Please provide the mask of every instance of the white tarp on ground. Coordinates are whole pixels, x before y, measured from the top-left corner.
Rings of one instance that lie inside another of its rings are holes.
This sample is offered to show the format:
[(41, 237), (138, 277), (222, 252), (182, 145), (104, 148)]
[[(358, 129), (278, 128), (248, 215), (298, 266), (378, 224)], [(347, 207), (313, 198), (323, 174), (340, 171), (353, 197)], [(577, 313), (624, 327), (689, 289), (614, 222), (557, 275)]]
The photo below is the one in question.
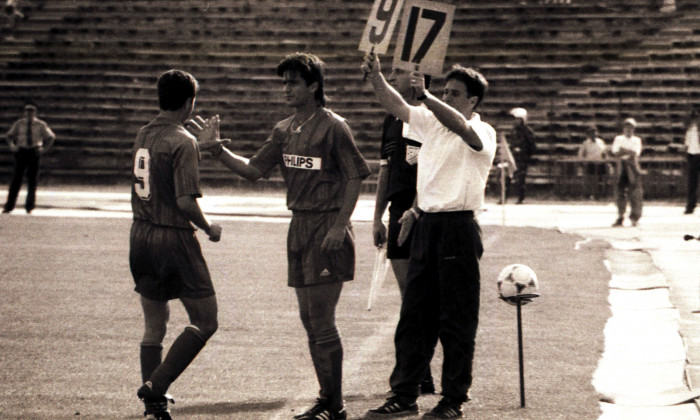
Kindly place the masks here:
[(602, 413), (598, 420), (691, 420), (699, 418), (698, 409), (694, 404), (684, 404), (675, 406), (655, 407), (632, 407), (601, 402), (600, 405)]
[(593, 386), (601, 396), (601, 420), (646, 419), (687, 420), (700, 418), (700, 413), (692, 401), (699, 394), (691, 391), (686, 380), (686, 348), (680, 333), (680, 315), (671, 302), (668, 288), (659, 270), (655, 267), (649, 253), (626, 250), (612, 249), (606, 252), (611, 273), (610, 291), (608, 299), (612, 314), (604, 330), (605, 348), (592, 379)]

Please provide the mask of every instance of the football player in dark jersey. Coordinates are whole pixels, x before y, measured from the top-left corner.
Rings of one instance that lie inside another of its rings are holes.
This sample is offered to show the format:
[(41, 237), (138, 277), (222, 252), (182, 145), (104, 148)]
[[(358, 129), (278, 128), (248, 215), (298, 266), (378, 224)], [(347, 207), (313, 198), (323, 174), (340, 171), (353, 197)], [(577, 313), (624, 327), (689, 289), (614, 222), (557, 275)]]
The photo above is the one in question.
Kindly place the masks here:
[[(170, 398), (166, 393), (170, 385), (192, 361), (217, 329), (217, 303), (212, 282), (195, 233), (195, 226), (203, 230), (213, 242), (219, 241), (222, 229), (219, 225), (210, 223), (199, 206), (197, 198), (202, 196), (199, 183), (199, 160), (200, 154), (196, 140), (183, 126), (193, 111), (198, 84), (193, 75), (177, 70), (171, 70), (161, 75), (157, 83), (160, 114), (140, 130), (133, 148), (133, 181), (131, 197), (133, 220), (130, 235), (130, 267), (135, 283), (135, 290), (140, 294), (145, 323), (145, 330), (141, 344), (140, 359), (143, 384), (136, 393), (145, 405), (147, 418), (162, 420), (172, 419), (167, 408)], [(187, 311), (190, 323), (172, 344), (164, 360), (162, 359), (163, 343), (169, 317), (169, 301), (173, 299), (179, 299)]]

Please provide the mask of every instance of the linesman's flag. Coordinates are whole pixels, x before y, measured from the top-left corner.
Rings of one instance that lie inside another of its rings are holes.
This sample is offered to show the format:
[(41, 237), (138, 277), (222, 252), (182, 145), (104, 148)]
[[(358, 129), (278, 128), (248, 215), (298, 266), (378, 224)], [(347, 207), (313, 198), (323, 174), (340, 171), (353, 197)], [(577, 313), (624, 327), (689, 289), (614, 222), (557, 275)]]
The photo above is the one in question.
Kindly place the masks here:
[(498, 166), (506, 171), (508, 177), (512, 177), (517, 167), (512, 153), (507, 142), (504, 134), (500, 132), (499, 137), (499, 162)]

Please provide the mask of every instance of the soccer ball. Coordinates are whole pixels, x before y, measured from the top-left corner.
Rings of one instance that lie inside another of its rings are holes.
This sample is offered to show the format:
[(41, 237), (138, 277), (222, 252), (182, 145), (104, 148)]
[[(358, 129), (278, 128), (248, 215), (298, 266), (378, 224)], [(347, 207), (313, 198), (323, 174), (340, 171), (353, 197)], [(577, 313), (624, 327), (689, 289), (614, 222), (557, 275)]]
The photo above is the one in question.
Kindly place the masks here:
[(515, 302), (514, 297), (522, 297), (521, 303), (528, 303), (530, 298), (539, 296), (538, 291), (538, 282), (536, 274), (531, 268), (523, 264), (512, 264), (502, 269), (497, 278), (497, 284), (500, 297), (509, 303), (514, 304)]

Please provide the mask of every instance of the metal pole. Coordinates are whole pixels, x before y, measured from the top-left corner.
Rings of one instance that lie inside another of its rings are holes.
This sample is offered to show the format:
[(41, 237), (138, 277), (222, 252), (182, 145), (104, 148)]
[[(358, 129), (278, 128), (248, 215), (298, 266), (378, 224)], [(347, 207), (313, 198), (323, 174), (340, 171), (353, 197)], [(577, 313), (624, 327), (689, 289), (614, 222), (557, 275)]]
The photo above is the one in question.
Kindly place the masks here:
[(501, 189), (500, 194), (502, 218), (502, 226), (505, 226), (506, 221), (505, 216), (506, 192), (506, 167), (499, 165), (500, 173), (500, 185)]
[(525, 388), (524, 373), (523, 350), (522, 328), (521, 305), (521, 299), (517, 299), (517, 316), (518, 338), (519, 365), (520, 385), (520, 394), (521, 408), (525, 408)]

